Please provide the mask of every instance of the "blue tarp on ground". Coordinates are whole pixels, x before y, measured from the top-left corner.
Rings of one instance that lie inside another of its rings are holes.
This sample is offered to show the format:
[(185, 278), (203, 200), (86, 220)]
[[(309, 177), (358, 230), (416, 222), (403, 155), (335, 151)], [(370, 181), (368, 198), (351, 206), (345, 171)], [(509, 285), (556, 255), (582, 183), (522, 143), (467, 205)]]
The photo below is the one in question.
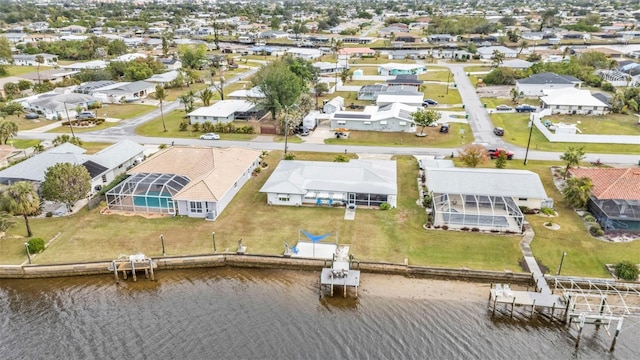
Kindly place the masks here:
[(304, 230), (302, 230), (302, 233), (310, 240), (315, 243), (316, 242), (318, 242), (326, 238), (332, 234), (332, 232), (326, 233), (328, 234), (318, 235), (313, 235), (309, 233)]

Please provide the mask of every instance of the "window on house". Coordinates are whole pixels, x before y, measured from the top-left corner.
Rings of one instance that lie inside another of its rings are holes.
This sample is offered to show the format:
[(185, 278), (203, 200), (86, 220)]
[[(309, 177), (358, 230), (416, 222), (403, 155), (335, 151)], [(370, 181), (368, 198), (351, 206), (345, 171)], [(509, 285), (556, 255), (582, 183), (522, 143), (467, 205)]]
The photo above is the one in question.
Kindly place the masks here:
[(191, 201), (190, 203), (189, 201), (190, 211), (192, 213), (202, 213), (203, 211), (203, 207), (201, 202), (197, 202)]
[(107, 179), (106, 175), (102, 175), (101, 179), (103, 183), (107, 183)]
[(346, 121), (337, 121), (337, 124), (340, 125), (346, 125)]
[(278, 197), (278, 201), (285, 202), (289, 202), (290, 200), (290, 199), (289, 195), (285, 194), (279, 194)]
[(526, 201), (529, 199), (527, 198), (518, 198), (519, 201)]

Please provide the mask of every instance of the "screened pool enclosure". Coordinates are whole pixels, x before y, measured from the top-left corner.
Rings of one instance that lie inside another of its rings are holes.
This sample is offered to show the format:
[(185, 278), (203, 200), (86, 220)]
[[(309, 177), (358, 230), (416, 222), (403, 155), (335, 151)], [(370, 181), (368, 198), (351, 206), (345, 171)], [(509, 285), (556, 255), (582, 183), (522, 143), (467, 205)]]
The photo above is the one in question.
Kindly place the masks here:
[(179, 192), (183, 187), (189, 183), (189, 179), (184, 176), (169, 174), (145, 173), (138, 173), (131, 176), (115, 187), (106, 193), (107, 203), (109, 210), (131, 212), (165, 214), (175, 214), (176, 208), (172, 197)]
[(513, 198), (504, 196), (488, 196), (461, 194), (433, 194), (433, 224), (436, 226), (447, 226), (454, 229), (469, 228), (477, 228), (481, 230), (491, 230), (521, 232), (524, 216)]

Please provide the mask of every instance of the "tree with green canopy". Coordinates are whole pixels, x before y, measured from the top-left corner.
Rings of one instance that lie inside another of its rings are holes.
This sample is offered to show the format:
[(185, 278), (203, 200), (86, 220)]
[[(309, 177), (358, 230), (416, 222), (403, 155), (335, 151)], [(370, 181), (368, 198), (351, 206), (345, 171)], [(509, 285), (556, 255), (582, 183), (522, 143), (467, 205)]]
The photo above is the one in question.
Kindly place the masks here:
[(61, 202), (66, 204), (69, 211), (71, 211), (74, 204), (87, 196), (91, 188), (91, 177), (85, 167), (80, 164), (72, 164), (68, 163), (59, 163), (50, 167), (46, 170), (44, 180), (41, 186), (41, 192), (44, 199), (48, 200)]
[(20, 215), (24, 218), (27, 231), (27, 237), (32, 237), (33, 233), (29, 223), (28, 216), (34, 215), (39, 211), (40, 201), (37, 192), (32, 184), (27, 181), (19, 181), (9, 186), (4, 192), (1, 201), (3, 209), (8, 212), (14, 215)]

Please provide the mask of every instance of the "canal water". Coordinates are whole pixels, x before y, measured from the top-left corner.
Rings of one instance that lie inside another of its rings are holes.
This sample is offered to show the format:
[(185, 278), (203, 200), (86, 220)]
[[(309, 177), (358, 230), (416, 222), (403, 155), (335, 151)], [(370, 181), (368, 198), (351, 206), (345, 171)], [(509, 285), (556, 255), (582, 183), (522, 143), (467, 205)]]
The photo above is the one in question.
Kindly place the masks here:
[[(511, 320), (507, 310), (492, 319), (485, 300), (477, 298), (470, 300), (412, 298), (394, 296), (393, 289), (369, 292), (364, 285), (357, 298), (341, 296), (318, 298), (318, 272), (238, 269), (200, 269), (194, 270), (157, 272), (157, 282), (140, 279), (135, 283), (128, 281), (118, 284), (108, 275), (34, 280), (0, 280), (0, 359), (347, 359), (637, 359), (640, 333), (639, 326), (632, 326), (621, 333), (615, 352), (608, 353), (611, 338), (602, 327), (598, 332), (591, 326), (586, 327), (579, 348), (575, 349), (576, 330), (546, 320), (528, 321), (524, 311)], [(411, 288), (402, 291), (411, 294)]]

